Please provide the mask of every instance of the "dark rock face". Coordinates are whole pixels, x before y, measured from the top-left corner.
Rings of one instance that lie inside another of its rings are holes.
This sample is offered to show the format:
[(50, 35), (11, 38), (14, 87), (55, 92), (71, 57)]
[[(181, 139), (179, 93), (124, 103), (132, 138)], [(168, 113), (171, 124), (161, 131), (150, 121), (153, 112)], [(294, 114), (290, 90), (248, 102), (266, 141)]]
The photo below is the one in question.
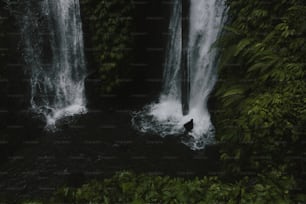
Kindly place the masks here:
[(184, 123), (184, 127), (186, 131), (187, 132), (191, 132), (194, 126), (193, 121), (193, 119), (190, 120), (190, 121), (185, 124)]

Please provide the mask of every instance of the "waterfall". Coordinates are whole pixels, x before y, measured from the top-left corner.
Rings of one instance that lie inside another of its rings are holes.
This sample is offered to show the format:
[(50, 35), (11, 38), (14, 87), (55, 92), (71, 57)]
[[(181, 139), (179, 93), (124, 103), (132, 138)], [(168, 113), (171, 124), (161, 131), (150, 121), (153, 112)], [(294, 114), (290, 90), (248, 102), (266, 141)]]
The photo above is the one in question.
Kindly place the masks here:
[[(182, 48), (184, 43), (182, 39), (183, 35), (182, 16), (184, 8), (182, 8), (183, 0), (174, 0), (173, 9), (169, 27), (170, 36), (167, 48), (167, 53), (164, 70), (163, 81), (163, 89), (160, 97), (158, 101), (147, 106), (142, 111), (135, 113), (132, 122), (135, 128), (141, 132), (146, 133), (154, 133), (163, 136), (184, 134), (184, 124), (192, 119), (194, 123), (194, 128), (187, 136), (182, 138), (182, 142), (194, 150), (203, 149), (206, 145), (214, 142), (214, 129), (207, 106), (208, 97), (214, 86), (217, 78), (216, 63), (217, 59), (217, 49), (211, 46), (217, 39), (222, 29), (225, 15), (225, 4), (224, 0), (189, 0), (189, 10), (187, 51), (182, 52)], [(182, 70), (181, 65), (185, 58), (187, 70)], [(183, 101), (187, 102), (188, 109), (183, 107)], [(189, 83), (184, 82), (187, 75)], [(188, 93), (181, 91), (186, 89)], [(184, 52), (186, 56), (182, 56)]]
[(27, 70), (30, 75), (31, 89), (31, 106), (33, 111), (45, 117), (47, 128), (55, 128), (56, 121), (65, 117), (86, 112), (86, 103), (84, 86), (84, 82), (86, 75), (86, 67), (84, 57), (84, 51), (82, 27), (79, 0), (19, 0), (12, 2), (8, 1), (15, 12), (21, 32), (24, 59), (26, 64)]

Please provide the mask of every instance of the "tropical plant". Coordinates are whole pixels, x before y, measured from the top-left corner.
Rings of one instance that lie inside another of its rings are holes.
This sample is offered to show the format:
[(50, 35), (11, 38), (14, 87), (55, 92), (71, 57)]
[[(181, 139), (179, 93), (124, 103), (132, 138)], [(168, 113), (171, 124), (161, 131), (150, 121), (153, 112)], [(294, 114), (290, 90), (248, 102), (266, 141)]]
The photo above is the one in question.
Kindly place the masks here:
[(98, 65), (98, 75), (102, 81), (102, 85), (101, 88), (103, 92), (109, 92), (119, 85), (120, 80), (119, 78), (121, 73), (127, 73), (128, 68), (127, 63), (131, 57), (131, 48), (133, 44), (133, 41), (131, 33), (131, 29), (133, 20), (132, 15), (133, 7), (132, 0), (123, 1), (121, 0), (84, 0), (81, 5), (84, 6), (84, 15), (86, 18), (85, 22), (88, 23), (90, 33), (91, 33), (90, 41), (94, 50), (94, 55), (95, 61)]
[(294, 187), (294, 181), (289, 177), (284, 176), (280, 172), (274, 171), (265, 176), (259, 175), (253, 178), (246, 177), (241, 180), (234, 183), (228, 183), (222, 182), (216, 177), (205, 177), (201, 179), (197, 178), (190, 180), (181, 178), (159, 177), (161, 176), (136, 175), (129, 172), (122, 172), (117, 174), (112, 178), (106, 179), (102, 182), (94, 181), (79, 188), (75, 189), (65, 187), (57, 191), (51, 202), (52, 203), (73, 203), (77, 204), (86, 203), (122, 203), (141, 204), (146, 203), (193, 204), (230, 203), (234, 204), (239, 203), (243, 203), (247, 204), (254, 203), (262, 204), (269, 203), (291, 203), (305, 199), (301, 194), (295, 200), (290, 197), (290, 192)]
[(301, 159), (303, 150), (302, 143), (305, 137), (306, 83), (306, 57), (305, 39), (306, 33), (306, 5), (305, 1), (294, 0), (278, 1), (274, 0), (267, 2), (256, 0), (226, 0), (229, 7), (229, 21), (218, 44), (223, 47), (220, 61), (219, 74), (220, 80), (215, 91), (218, 111), (214, 116), (216, 121), (217, 137), (222, 144), (222, 157), (231, 173), (235, 172), (239, 175), (245, 171), (256, 172), (279, 167), (284, 167), (292, 173), (300, 175), (305, 167)]

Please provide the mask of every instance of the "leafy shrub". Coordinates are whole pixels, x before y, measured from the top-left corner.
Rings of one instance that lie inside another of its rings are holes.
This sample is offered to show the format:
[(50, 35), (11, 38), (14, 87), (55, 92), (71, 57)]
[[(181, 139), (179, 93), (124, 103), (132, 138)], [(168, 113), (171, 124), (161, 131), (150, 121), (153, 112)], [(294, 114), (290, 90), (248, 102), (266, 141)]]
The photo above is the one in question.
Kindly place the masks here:
[(127, 67), (126, 65), (131, 55), (131, 48), (133, 40), (131, 34), (131, 28), (133, 20), (132, 15), (133, 5), (131, 0), (124, 1), (120, 0), (83, 0), (82, 5), (84, 5), (84, 15), (88, 20), (90, 32), (92, 36), (90, 40), (93, 45), (95, 52), (94, 56), (99, 68), (97, 73), (103, 82), (103, 86), (101, 88), (103, 92), (109, 92), (119, 85), (119, 78), (120, 72), (127, 73)]
[(222, 156), (231, 174), (235, 172), (239, 175), (243, 171), (252, 171), (256, 172), (279, 167), (286, 167), (289, 172), (299, 176), (305, 167), (301, 160), (291, 159), (302, 157), (306, 123), (305, 117), (306, 107), (306, 57), (305, 41), (306, 31), (305, 21), (306, 17), (306, 1), (292, 0), (273, 0), (268, 2), (259, 0), (226, 0), (229, 7), (229, 21), (221, 38), (218, 43), (223, 49), (221, 55), (219, 74), (221, 79), (217, 86), (215, 93), (218, 112), (213, 116), (216, 122), (217, 138), (223, 145)]
[(275, 171), (264, 176), (260, 175), (253, 178), (246, 177), (235, 183), (226, 183), (222, 182), (216, 177), (205, 177), (201, 179), (197, 178), (190, 180), (186, 180), (182, 178), (176, 178), (141, 175), (137, 176), (128, 172), (123, 172), (116, 174), (113, 178), (104, 180), (103, 182), (94, 181), (77, 189), (67, 188), (62, 188), (57, 191), (51, 203), (74, 203), (78, 204), (89, 203), (130, 203), (134, 204), (151, 203), (166, 203), (191, 204), (234, 203), (256, 203), (260, 204), (269, 203), (294, 203), (290, 196), (290, 192), (295, 186), (293, 179), (285, 176), (279, 172)]

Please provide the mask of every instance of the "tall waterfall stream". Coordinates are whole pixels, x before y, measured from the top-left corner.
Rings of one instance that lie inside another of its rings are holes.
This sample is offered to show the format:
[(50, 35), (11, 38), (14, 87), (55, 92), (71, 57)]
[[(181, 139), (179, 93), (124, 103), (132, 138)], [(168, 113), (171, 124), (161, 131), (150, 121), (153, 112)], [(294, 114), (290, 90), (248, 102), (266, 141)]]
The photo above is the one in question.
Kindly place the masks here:
[[(203, 149), (206, 145), (214, 142), (214, 129), (207, 106), (208, 97), (214, 86), (217, 78), (216, 68), (217, 56), (217, 50), (211, 46), (217, 39), (222, 29), (225, 15), (225, 4), (223, 0), (190, 0), (188, 21), (187, 51), (186, 51), (188, 83), (182, 83), (182, 71), (181, 67), (182, 59), (182, 46), (183, 48), (182, 31), (182, 0), (174, 0), (173, 9), (169, 27), (170, 36), (168, 41), (167, 53), (164, 70), (163, 81), (163, 89), (158, 101), (146, 106), (142, 111), (135, 113), (132, 122), (135, 128), (144, 133), (155, 133), (163, 136), (184, 134), (184, 124), (193, 119), (194, 127), (192, 131), (188, 133), (188, 136), (183, 138), (182, 142), (194, 150)], [(182, 103), (185, 99), (189, 110), (184, 114)], [(184, 89), (181, 84), (187, 84), (188, 88)], [(185, 94), (189, 98), (182, 98), (182, 94)], [(188, 93), (182, 93), (182, 90), (187, 90)]]
[(31, 95), (31, 106), (33, 111), (44, 116), (47, 128), (54, 129), (57, 121), (62, 118), (86, 112), (86, 100), (85, 95), (84, 82), (86, 75), (86, 67), (84, 57), (84, 51), (82, 25), (80, 14), (80, 7), (79, 0), (35, 0), (8, 2), (14, 4), (9, 7), (17, 9), (18, 24), (21, 30), (21, 34), (23, 49), (23, 54), (28, 73), (30, 73)]

